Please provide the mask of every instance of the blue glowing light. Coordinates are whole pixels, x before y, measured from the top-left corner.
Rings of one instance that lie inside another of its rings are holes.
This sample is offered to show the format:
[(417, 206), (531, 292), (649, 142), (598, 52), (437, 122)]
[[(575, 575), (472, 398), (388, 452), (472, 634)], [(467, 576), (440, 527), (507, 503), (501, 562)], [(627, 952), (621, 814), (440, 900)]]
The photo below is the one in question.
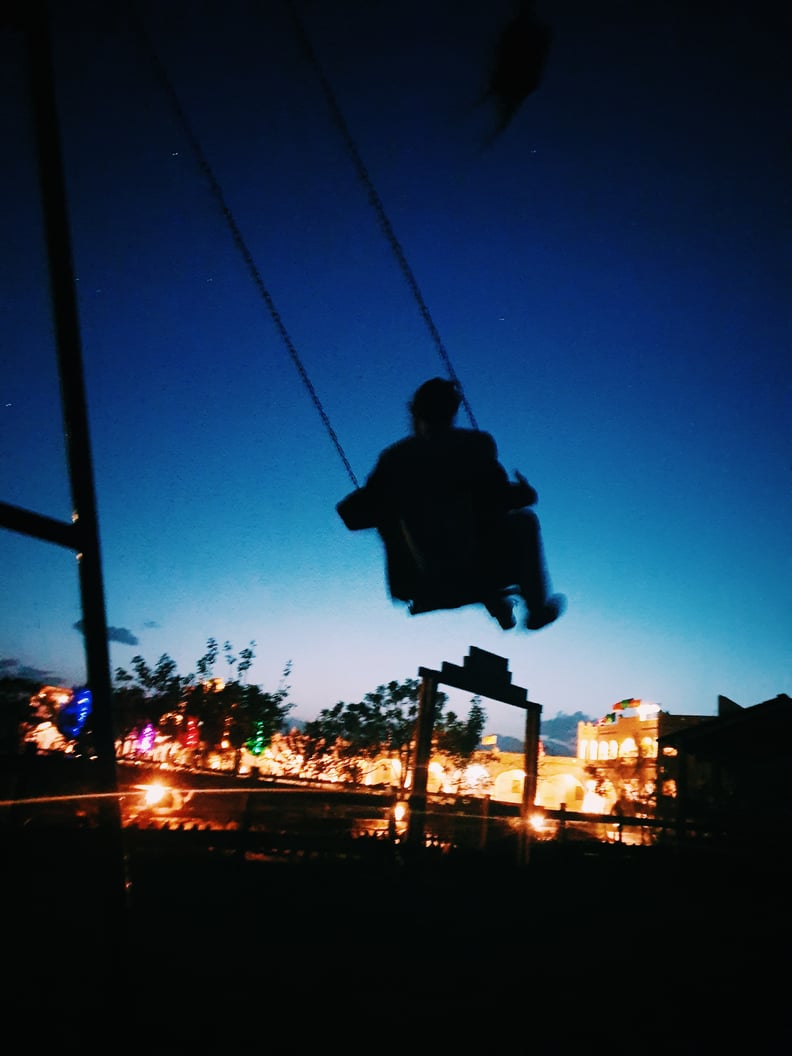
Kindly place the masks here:
[(90, 690), (84, 689), (74, 692), (71, 699), (59, 712), (57, 720), (57, 726), (62, 735), (71, 739), (76, 739), (83, 730), (92, 708), (92, 695)]

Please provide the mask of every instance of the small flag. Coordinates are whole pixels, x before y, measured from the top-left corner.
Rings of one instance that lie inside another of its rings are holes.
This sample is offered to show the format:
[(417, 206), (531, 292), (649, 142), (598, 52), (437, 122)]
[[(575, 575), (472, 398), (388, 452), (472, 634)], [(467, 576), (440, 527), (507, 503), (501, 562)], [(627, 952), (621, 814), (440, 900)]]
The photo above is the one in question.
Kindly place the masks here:
[(493, 746), (497, 744), (497, 735), (487, 735), (482, 738), (481, 743), (484, 746)]
[(619, 711), (636, 707), (640, 704), (640, 700), (636, 698), (627, 698), (613, 705), (613, 711)]

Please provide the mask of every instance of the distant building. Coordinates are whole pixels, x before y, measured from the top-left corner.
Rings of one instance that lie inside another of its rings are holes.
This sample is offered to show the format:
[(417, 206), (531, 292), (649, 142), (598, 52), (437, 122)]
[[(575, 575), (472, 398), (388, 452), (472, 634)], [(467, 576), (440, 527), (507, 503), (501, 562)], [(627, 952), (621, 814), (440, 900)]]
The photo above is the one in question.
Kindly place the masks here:
[(792, 802), (790, 798), (789, 775), (792, 768), (792, 700), (786, 693), (749, 707), (743, 707), (726, 697), (718, 696), (718, 716), (696, 726), (664, 732), (659, 741), (657, 815), (674, 823), (680, 832), (715, 841), (781, 847), (792, 835)]
[[(579, 811), (583, 810), (586, 793), (586, 773), (575, 756), (550, 756), (541, 751), (538, 758), (536, 805), (545, 809)], [(490, 798), (495, 802), (518, 805), (522, 803), (525, 774), (523, 753), (503, 752), (492, 757), (486, 765), (492, 780)]]
[(679, 716), (663, 711), (658, 704), (647, 704), (635, 698), (615, 705), (612, 711), (596, 722), (579, 722), (578, 727), (577, 757), (582, 761), (594, 763), (634, 757), (639, 754), (644, 757), (655, 759), (658, 754), (658, 743), (660, 738), (677, 730), (709, 721), (706, 716)]
[(599, 812), (637, 816), (654, 816), (654, 805), (657, 785), (659, 745), (662, 739), (672, 733), (712, 721), (704, 716), (682, 716), (669, 714), (656, 705), (632, 698), (618, 703), (602, 718), (594, 722), (579, 722), (578, 728), (577, 758), (591, 776), (588, 785), (590, 808)]

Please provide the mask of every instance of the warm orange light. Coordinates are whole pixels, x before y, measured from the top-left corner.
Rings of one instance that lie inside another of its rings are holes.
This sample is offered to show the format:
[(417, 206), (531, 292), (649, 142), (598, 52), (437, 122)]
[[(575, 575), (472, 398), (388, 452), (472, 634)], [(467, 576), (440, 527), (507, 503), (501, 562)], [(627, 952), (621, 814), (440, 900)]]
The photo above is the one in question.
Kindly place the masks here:
[(143, 786), (144, 799), (147, 806), (155, 806), (163, 800), (168, 790), (166, 786), (158, 781), (147, 786)]
[(72, 696), (72, 691), (66, 688), (49, 685), (45, 685), (40, 690), (38, 694), (31, 698), (31, 705), (36, 701), (45, 701), (50, 704), (59, 705), (63, 705), (69, 702)]

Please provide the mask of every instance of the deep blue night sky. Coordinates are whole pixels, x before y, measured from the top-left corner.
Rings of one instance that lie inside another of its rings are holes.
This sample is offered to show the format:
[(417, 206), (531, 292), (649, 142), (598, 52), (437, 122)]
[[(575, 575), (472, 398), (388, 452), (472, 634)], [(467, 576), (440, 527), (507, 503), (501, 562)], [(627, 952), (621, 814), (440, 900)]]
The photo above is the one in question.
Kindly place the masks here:
[[(169, 653), (187, 675), (211, 636), (238, 649), (256, 641), (252, 680), (275, 689), (286, 661), (298, 717), (449, 661), (460, 664), (472, 645), (506, 657), (513, 677), (549, 715), (579, 711), (598, 717), (625, 696), (651, 701), (676, 714), (714, 714), (721, 693), (747, 706), (792, 689), (792, 359), (789, 348), (790, 22), (780, 5), (558, 0), (537, 5), (554, 32), (545, 78), (501, 136), (486, 144), (495, 117), (481, 100), (494, 41), (513, 10), (509, 3), (330, 0), (297, 6), (480, 427), (495, 434), (504, 466), (521, 470), (536, 487), (553, 585), (570, 599), (567, 615), (541, 633), (504, 632), (479, 608), (411, 617), (387, 598), (379, 538), (345, 530), (334, 505), (353, 485), (241, 255), (147, 51), (120, 12), (80, 1), (53, 5), (56, 75), (100, 519), (108, 619), (113, 667)], [(421, 380), (446, 372), (295, 34), (284, 2), (174, 2), (140, 6), (179, 100), (350, 464), (362, 482), (380, 450), (408, 429), (406, 402)], [(71, 512), (22, 34), (2, 31), (3, 341), (0, 405), (0, 499), (66, 520)], [(43, 680), (77, 684), (85, 679), (76, 570), (71, 553), (4, 530), (0, 535), (0, 673), (35, 670)], [(519, 734), (521, 719), (492, 704), (489, 726)]]

